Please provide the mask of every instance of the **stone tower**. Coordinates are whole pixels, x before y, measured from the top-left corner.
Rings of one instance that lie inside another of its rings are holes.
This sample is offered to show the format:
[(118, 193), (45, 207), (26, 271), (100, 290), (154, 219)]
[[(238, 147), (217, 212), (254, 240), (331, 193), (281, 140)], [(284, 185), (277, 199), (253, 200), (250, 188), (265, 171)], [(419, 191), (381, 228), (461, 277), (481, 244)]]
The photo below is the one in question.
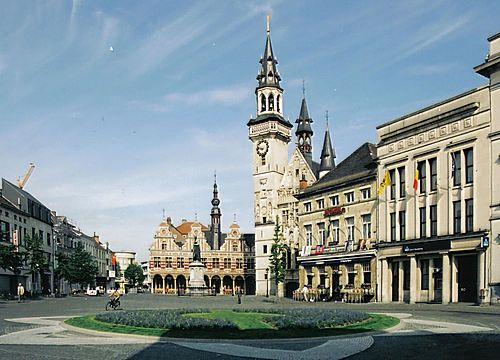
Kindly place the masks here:
[(269, 258), (273, 237), (273, 233), (277, 212), (277, 190), (281, 182), (288, 160), (288, 144), (291, 139), (291, 132), (292, 124), (283, 117), (283, 90), (280, 86), (281, 77), (277, 69), (278, 62), (274, 55), (271, 43), (269, 17), (267, 22), (265, 50), (261, 59), (257, 77), (258, 84), (255, 91), (256, 97), (256, 117), (249, 120), (247, 124), (249, 128), (249, 137), (253, 144), (252, 150), (253, 156), (253, 171), (255, 239), (256, 294), (265, 296), (268, 285), (266, 270), (269, 266)]

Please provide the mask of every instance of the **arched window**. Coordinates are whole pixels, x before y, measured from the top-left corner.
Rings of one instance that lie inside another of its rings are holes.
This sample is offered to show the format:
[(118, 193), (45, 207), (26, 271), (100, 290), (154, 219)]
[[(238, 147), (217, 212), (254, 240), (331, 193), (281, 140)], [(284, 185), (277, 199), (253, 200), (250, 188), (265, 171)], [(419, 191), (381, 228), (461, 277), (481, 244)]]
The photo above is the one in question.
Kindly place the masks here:
[(273, 111), (274, 109), (274, 98), (273, 94), (270, 94), (268, 98), (268, 107), (269, 111)]
[(261, 111), (265, 111), (266, 109), (266, 99), (264, 94), (262, 94), (261, 97)]
[(278, 95), (276, 101), (276, 107), (278, 112), (280, 112), (280, 95)]

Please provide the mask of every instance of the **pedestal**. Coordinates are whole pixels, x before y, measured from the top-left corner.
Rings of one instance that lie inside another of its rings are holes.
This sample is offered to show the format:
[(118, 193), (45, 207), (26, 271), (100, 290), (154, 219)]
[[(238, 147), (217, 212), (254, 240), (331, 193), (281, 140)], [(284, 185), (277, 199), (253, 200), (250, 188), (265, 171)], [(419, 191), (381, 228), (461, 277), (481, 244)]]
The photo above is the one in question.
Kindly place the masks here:
[(204, 279), (204, 271), (205, 267), (204, 264), (198, 261), (190, 263), (189, 267), (190, 273), (188, 288), (190, 295), (199, 295), (203, 296), (207, 290), (207, 288)]

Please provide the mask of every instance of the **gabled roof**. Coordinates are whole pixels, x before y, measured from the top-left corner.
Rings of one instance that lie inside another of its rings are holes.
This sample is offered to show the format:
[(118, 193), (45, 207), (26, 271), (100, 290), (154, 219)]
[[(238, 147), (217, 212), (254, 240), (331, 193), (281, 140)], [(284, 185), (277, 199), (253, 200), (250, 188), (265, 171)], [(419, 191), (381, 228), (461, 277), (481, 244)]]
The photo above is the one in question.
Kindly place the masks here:
[(376, 177), (377, 168), (376, 155), (376, 149), (375, 145), (367, 142), (363, 144), (321, 179), (306, 189), (301, 193), (297, 195), (297, 198), (302, 198), (322, 191), (325, 189), (334, 187), (343, 186), (347, 183), (352, 182), (372, 176)]

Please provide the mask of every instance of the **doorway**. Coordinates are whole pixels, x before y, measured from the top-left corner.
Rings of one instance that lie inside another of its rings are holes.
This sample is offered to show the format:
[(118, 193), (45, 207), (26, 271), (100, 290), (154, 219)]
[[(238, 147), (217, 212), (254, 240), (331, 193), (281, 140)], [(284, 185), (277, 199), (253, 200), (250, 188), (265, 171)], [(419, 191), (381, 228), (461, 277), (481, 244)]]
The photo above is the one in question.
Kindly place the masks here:
[(469, 255), (465, 256), (461, 256), (457, 257), (458, 273), (458, 302), (477, 302), (478, 288), (478, 262), (477, 255)]
[(399, 300), (399, 262), (393, 262), (392, 264), (391, 262), (392, 282), (392, 301), (398, 302)]

